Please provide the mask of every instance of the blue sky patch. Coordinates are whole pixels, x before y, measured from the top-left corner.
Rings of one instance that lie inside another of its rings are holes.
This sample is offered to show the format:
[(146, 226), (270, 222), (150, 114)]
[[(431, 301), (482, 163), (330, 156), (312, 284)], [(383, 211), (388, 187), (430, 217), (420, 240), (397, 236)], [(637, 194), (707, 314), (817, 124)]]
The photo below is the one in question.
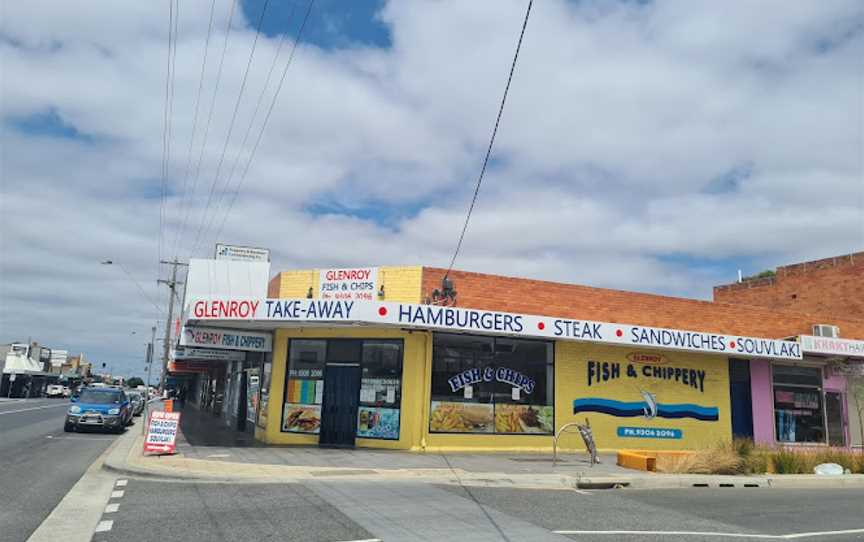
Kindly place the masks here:
[(92, 141), (93, 137), (87, 134), (78, 131), (73, 125), (66, 122), (62, 119), (54, 108), (47, 111), (22, 117), (12, 118), (8, 122), (11, 127), (20, 133), (31, 136), (73, 139), (84, 141)]
[[(390, 29), (376, 16), (385, 4), (384, 0), (317, 0), (312, 9), (303, 37), (303, 42), (311, 43), (326, 50), (345, 48), (360, 45), (389, 48), (392, 43)], [(308, 0), (270, 0), (262, 27), (263, 32), (270, 37), (287, 33), (291, 36), (295, 36), (308, 5)], [(243, 0), (242, 7), (245, 16), (253, 27), (257, 25), (265, 0)]]

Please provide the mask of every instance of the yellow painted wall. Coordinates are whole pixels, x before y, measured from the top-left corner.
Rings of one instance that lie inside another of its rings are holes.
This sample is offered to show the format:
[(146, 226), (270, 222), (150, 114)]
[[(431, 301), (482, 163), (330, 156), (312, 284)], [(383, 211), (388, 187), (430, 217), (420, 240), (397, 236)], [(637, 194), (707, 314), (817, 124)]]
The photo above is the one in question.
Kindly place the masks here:
[[(385, 291), (385, 296), (381, 300), (387, 301), (413, 303), (419, 303), (421, 299), (422, 267), (418, 266), (386, 266), (378, 268), (378, 273), (375, 289), (377, 293), (383, 284)], [(313, 297), (317, 299), (319, 291), (319, 269), (299, 270), (281, 272), (278, 276), (279, 288), (277, 297), (284, 298), (306, 298), (310, 286), (313, 291)]]
[(274, 335), (272, 380), (268, 410), (267, 430), (256, 432), (256, 438), (271, 444), (317, 445), (319, 436), (284, 432), (281, 429), (288, 342), (292, 338), (339, 338), (400, 339), (404, 340), (401, 408), (400, 415), (400, 437), (399, 441), (357, 438), (356, 443), (357, 447), (401, 449), (419, 449), (423, 436), (421, 418), (427, 416), (422, 399), (429, 393), (418, 393), (417, 390), (428, 389), (424, 376), (432, 369), (426, 367), (426, 353), (429, 346), (427, 333), (375, 328), (310, 328), (306, 329), (287, 329), (277, 330)]
[[(674, 351), (650, 351), (624, 347), (613, 347), (584, 343), (558, 341), (556, 345), (556, 426), (577, 421), (584, 424), (586, 416), (590, 421), (598, 448), (603, 449), (637, 448), (642, 449), (689, 449), (731, 438), (730, 402), (727, 358)], [(644, 402), (640, 389), (655, 394), (657, 402), (663, 404), (677, 404), (684, 403), (718, 407), (720, 418), (716, 421), (703, 421), (690, 418), (670, 419), (658, 417), (648, 420), (644, 416), (620, 417), (604, 413), (588, 412), (573, 413), (573, 400), (581, 398), (599, 398), (630, 402)], [(646, 377), (642, 372), (644, 366), (653, 366), (658, 364), (632, 362), (627, 355), (635, 352), (662, 355), (659, 366), (666, 367), (705, 370), (704, 392), (677, 381)], [(620, 438), (616, 432), (622, 427), (681, 429), (682, 439), (634, 438)], [(620, 377), (587, 385), (589, 361), (616, 363), (620, 369)], [(568, 446), (581, 443), (580, 437), (576, 434), (568, 438)], [(637, 376), (628, 376), (628, 366), (632, 366)]]

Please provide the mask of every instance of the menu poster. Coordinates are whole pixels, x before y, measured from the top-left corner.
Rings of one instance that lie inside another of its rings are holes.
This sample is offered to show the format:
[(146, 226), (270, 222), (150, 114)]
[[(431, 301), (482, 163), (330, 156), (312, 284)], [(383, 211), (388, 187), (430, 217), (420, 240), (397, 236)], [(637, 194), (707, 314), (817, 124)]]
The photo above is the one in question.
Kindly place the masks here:
[(286, 403), (284, 406), (282, 430), (289, 432), (312, 433), (320, 433), (321, 409), (320, 405), (303, 405)]
[(399, 409), (394, 409), (375, 407), (360, 407), (358, 410), (358, 423), (357, 436), (367, 438), (378, 438), (383, 439), (398, 440), (399, 436)]
[(494, 432), (494, 412), (492, 404), (484, 403), (468, 403), (431, 401), (430, 430), (434, 432), (455, 432), (488, 433)]

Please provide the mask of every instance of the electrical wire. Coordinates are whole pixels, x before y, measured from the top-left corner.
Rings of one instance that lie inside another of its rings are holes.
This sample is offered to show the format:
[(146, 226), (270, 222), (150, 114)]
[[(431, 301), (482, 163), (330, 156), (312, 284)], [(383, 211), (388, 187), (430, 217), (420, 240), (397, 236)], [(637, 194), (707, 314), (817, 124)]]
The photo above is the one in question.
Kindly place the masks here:
[(108, 265), (115, 264), (122, 270), (135, 285), (141, 294), (150, 304), (154, 306), (160, 316), (164, 316), (165, 312), (164, 308), (160, 306), (148, 295), (139, 282), (122, 264), (118, 262), (109, 261), (105, 263)]
[[(271, 79), (277, 65), (282, 49), (287, 40), (288, 34), (287, 32), (281, 35), (278, 45), (260, 93), (254, 110), (234, 159), (232, 166), (224, 186), (224, 192), (226, 196), (229, 192), (229, 188), (233, 180), (244, 149), (246, 146), (253, 127), (270, 84)], [(206, 241), (207, 236), (215, 222), (219, 212), (223, 199), (222, 192), (217, 197), (214, 210), (209, 219), (202, 235), (202, 241)], [(286, 19), (287, 24), (292, 20), (297, 6), (297, 2), (292, 2), (291, 9)]]
[(170, 98), (168, 104), (168, 123), (166, 149), (165, 174), (165, 221), (163, 224), (165, 230), (164, 234), (167, 242), (169, 237), (167, 219), (169, 214), (168, 199), (168, 184), (167, 180), (170, 176), (171, 154), (171, 150), (173, 143), (173, 110), (175, 90), (176, 72), (176, 63), (177, 45), (179, 34), (179, 20), (180, 16), (179, 5), (179, 0), (174, 0), (174, 29), (173, 50), (171, 54), (171, 69)]
[(478, 198), (479, 192), (491, 154), (503, 112), (515, 69), (525, 32), (532, 8), (533, 0), (529, 0), (520, 34), (503, 95), (500, 104), (496, 120), (482, 166), (460, 236), (446, 273), (444, 278), (447, 278), (451, 272), (461, 248), (469, 223), (475, 205)]
[(167, 151), (169, 116), (169, 103), (172, 71), (171, 70), (171, 62), (173, 46), (174, 14), (174, 0), (169, 0), (168, 50), (166, 57), (166, 66), (165, 95), (163, 117), (162, 150), (160, 194), (159, 225), (159, 232), (157, 254), (159, 260), (162, 259), (162, 247), (165, 216), (165, 205), (167, 193), (166, 187), (167, 179), (167, 169), (166, 165)]
[(221, 55), (217, 70), (217, 74), (209, 110), (202, 141), (202, 144), (195, 170), (192, 187), (189, 193), (190, 199), (185, 211), (180, 230), (180, 237), (182, 243), (182, 238), (185, 233), (193, 203), (192, 200), (194, 197), (200, 175), (202, 163), (208, 139), (223, 69), (224, 61), (226, 55), (233, 18), (236, 10), (237, 0), (231, 0), (230, 9), (225, 32), (225, 36)]
[[(192, 128), (185, 169), (182, 182), (182, 187), (180, 192), (181, 198), (179, 212), (182, 217), (189, 198), (186, 193), (186, 190), (191, 169), (193, 148), (198, 124), (201, 97), (203, 90), (206, 67), (209, 47), (209, 43), (211, 38), (214, 20), (216, 0), (211, 0), (208, 28), (205, 40), (198, 90), (194, 103), (194, 111)], [(173, 245), (173, 253), (176, 258), (181, 235), (179, 227), (175, 233), (175, 237)]]
[(197, 248), (202, 232), (203, 227), (207, 218), (207, 213), (211, 205), (227, 150), (245, 90), (248, 78), (264, 19), (270, 0), (265, 0), (258, 21), (256, 32), (241, 82), (241, 87), (234, 108), (223, 148), (218, 162), (217, 169), (212, 181), (207, 201), (204, 208), (192, 251), (194, 253)]
[(238, 195), (244, 183), (251, 164), (255, 156), (284, 83), (288, 70), (292, 63), (299, 42), (305, 28), (315, 0), (310, 0), (287, 61), (281, 75), (280, 80), (272, 99), (257, 137), (244, 168), (236, 189), (233, 193), (232, 198), (215, 237), (218, 239), (222, 232), (235, 203)]

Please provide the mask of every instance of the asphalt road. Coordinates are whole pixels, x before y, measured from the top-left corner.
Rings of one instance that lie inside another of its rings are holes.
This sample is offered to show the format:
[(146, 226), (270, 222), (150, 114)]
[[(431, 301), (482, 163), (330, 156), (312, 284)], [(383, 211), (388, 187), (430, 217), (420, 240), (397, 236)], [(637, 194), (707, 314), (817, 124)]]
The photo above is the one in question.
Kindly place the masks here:
[(63, 417), (70, 402), (62, 399), (27, 399), (0, 402), (0, 542), (23, 542), (28, 538), (93, 462), (115, 439), (116, 435), (63, 433)]
[(813, 534), (792, 539), (829, 541), (864, 540), (864, 490), (713, 489), (572, 491), (499, 488), (465, 488), (405, 482), (320, 481), (297, 484), (238, 484), (175, 482), (128, 479), (108, 504), (114, 508), (103, 515), (103, 531), (95, 534), (93, 542), (134, 540), (138, 542), (187, 541), (287, 541), (330, 542), (365, 541), (409, 542), (422, 540), (471, 542), (532, 540), (543, 542), (643, 540), (743, 540), (788, 539), (788, 535)]

